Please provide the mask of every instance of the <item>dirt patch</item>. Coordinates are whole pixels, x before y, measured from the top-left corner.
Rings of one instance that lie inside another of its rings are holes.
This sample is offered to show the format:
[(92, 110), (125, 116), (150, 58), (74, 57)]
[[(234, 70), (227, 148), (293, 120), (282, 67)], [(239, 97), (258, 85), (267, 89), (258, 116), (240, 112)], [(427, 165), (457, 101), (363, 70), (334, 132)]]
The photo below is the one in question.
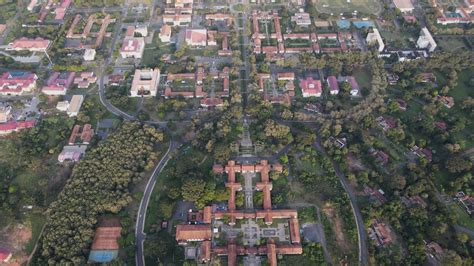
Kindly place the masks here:
[(350, 252), (350, 247), (348, 244), (348, 240), (347, 240), (343, 230), (343, 224), (341, 219), (337, 214), (332, 207), (326, 207), (322, 210), (325, 214), (330, 220), (332, 225), (333, 225), (333, 229), (335, 233), (337, 245), (341, 248), (341, 251), (346, 252)]
[(10, 262), (5, 265), (11, 266), (15, 265), (20, 265), (28, 260), (28, 254), (25, 253), (24, 248), (27, 243), (31, 240), (32, 236), (32, 232), (30, 227), (22, 224), (18, 224), (14, 225), (11, 225), (4, 228), (0, 231), (0, 246), (4, 247), (8, 249), (13, 253), (13, 257)]

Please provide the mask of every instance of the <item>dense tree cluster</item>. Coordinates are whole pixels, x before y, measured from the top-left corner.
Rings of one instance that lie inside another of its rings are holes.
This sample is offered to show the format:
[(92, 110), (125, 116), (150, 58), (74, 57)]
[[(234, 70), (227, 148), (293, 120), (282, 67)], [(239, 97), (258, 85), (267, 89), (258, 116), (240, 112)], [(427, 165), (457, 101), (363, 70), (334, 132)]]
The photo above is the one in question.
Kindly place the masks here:
[(94, 234), (94, 226), (97, 222), (98, 215), (109, 212), (117, 213), (132, 200), (129, 189), (130, 185), (142, 178), (143, 171), (152, 169), (158, 156), (154, 151), (154, 145), (163, 140), (163, 134), (152, 127), (140, 125), (139, 123), (126, 122), (103, 143), (96, 148), (89, 151), (83, 160), (75, 166), (73, 173), (57, 200), (53, 203), (47, 211), (49, 218), (40, 243), (40, 257), (38, 263), (43, 264), (84, 264), (86, 260), (85, 255)]

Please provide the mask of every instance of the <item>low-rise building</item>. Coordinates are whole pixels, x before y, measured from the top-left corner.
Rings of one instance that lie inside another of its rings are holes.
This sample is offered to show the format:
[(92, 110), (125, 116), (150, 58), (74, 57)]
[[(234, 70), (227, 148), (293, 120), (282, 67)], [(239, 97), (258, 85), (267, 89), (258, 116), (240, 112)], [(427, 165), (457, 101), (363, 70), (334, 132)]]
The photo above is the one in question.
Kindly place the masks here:
[(65, 112), (68, 110), (69, 106), (69, 101), (61, 101), (57, 103), (56, 108), (56, 109), (60, 111)]
[(314, 80), (311, 76), (307, 78), (300, 81), (300, 89), (301, 87), (303, 97), (320, 97), (322, 93), (322, 85), (320, 80)]
[(171, 41), (171, 39), (172, 29), (170, 25), (164, 24), (161, 28), (160, 30), (159, 37), (161, 41), (162, 42), (166, 43)]
[(144, 37), (135, 37), (136, 28), (132, 26), (131, 26), (127, 28), (127, 30), (126, 35), (124, 39), (121, 47), (120, 52), (122, 58), (132, 58), (141, 59), (143, 55), (145, 47), (145, 41)]
[(22, 94), (26, 92), (30, 92), (36, 88), (36, 82), (38, 78), (36, 74), (29, 72), (13, 71), (11, 72), (7, 72), (2, 74), (0, 78), (0, 95), (7, 95), (17, 96)]
[(436, 49), (437, 45), (436, 41), (434, 39), (429, 31), (426, 27), (423, 27), (420, 32), (420, 35), (417, 41), (417, 47), (421, 49), (426, 49), (430, 52), (432, 52)]
[(384, 50), (385, 46), (385, 45), (381, 36), (378, 30), (379, 29), (373, 28), (372, 32), (369, 32), (366, 38), (366, 41), (369, 45), (376, 44), (377, 46), (378, 51), (381, 52)]
[(79, 88), (87, 88), (92, 84), (96, 83), (97, 79), (97, 76), (95, 76), (94, 72), (90, 71), (86, 72), (83, 72), (79, 73), (79, 75), (75, 77), (73, 83)]
[(35, 127), (36, 123), (36, 120), (20, 121), (11, 120), (5, 123), (0, 123), (0, 135), (7, 135), (13, 132), (16, 132), (22, 130), (22, 129), (31, 128)]
[(327, 78), (327, 82), (329, 87), (329, 91), (331, 95), (335, 95), (339, 94), (339, 87), (337, 79), (335, 76), (328, 76)]
[(79, 112), (81, 107), (84, 100), (84, 96), (82, 95), (73, 95), (69, 104), (67, 111), (68, 116), (73, 117), (73, 116), (77, 116)]
[(295, 13), (295, 15), (291, 17), (291, 21), (296, 23), (296, 25), (301, 26), (307, 26), (311, 25), (311, 19), (309, 13), (303, 12), (297, 12), (299, 13)]
[(411, 1), (412, 0), (393, 0), (393, 2), (396, 8), (397, 8), (403, 13), (412, 12), (414, 9), (414, 7)]
[(383, 223), (379, 223), (377, 220), (373, 220), (373, 222), (369, 229), (369, 236), (374, 242), (377, 247), (382, 246), (384, 246), (390, 244), (393, 240), (391, 234), (391, 230), (388, 226)]
[(96, 50), (91, 48), (89, 49), (85, 49), (84, 56), (83, 54), (83, 59), (86, 61), (91, 61), (95, 60), (96, 52)]
[(58, 156), (58, 161), (62, 163), (62, 162), (69, 161), (77, 162), (78, 161), (82, 158), (86, 151), (87, 147), (87, 145), (74, 145), (70, 146), (64, 146), (62, 151)]
[(379, 125), (385, 131), (396, 128), (397, 126), (397, 124), (396, 119), (390, 116), (380, 116), (376, 118), (376, 121)]
[(70, 87), (74, 79), (75, 73), (76, 72), (53, 72), (47, 81), (45, 86), (41, 90), (43, 94), (56, 96), (59, 95), (65, 95)]
[(185, 40), (188, 45), (193, 46), (203, 46), (201, 47), (207, 46), (207, 30), (205, 29), (187, 29), (185, 35)]
[(7, 46), (6, 50), (21, 51), (26, 50), (34, 52), (45, 52), (49, 46), (50, 45), (50, 41), (39, 37), (34, 39), (26, 38), (27, 37), (23, 37), (19, 39), (18, 39), (11, 43)]
[(68, 145), (86, 145), (90, 144), (91, 140), (94, 135), (94, 131), (91, 124), (85, 124), (84, 126), (78, 125), (74, 126), (69, 139), (68, 141)]
[(130, 91), (131, 97), (153, 97), (157, 95), (158, 86), (160, 81), (160, 71), (157, 67), (156, 69), (136, 69), (135, 72)]

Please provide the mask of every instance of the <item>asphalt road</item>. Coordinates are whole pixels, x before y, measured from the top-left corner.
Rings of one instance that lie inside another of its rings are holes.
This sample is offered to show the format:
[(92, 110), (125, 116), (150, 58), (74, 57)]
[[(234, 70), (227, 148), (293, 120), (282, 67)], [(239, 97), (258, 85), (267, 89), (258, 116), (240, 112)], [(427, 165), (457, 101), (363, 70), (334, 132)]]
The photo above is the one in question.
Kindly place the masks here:
[[(357, 200), (355, 193), (353, 189), (349, 184), (347, 178), (341, 170), (338, 164), (332, 159), (333, 166), (336, 174), (339, 178), (342, 185), (344, 189), (348, 194), (351, 202), (351, 206), (354, 214), (358, 233), (359, 253), (359, 263), (362, 265), (368, 265), (368, 257), (367, 234), (365, 230), (364, 221), (358, 205)], [(315, 142), (315, 148), (321, 152), (326, 156), (326, 153), (323, 146), (321, 144), (321, 138), (318, 133), (316, 144)]]
[(150, 177), (145, 189), (144, 194), (140, 203), (139, 209), (136, 222), (135, 234), (136, 240), (136, 266), (145, 266), (144, 257), (144, 242), (146, 239), (146, 234), (143, 232), (146, 218), (146, 213), (150, 198), (154, 188), (158, 176), (166, 165), (170, 157), (170, 153), (179, 147), (178, 143), (171, 140), (167, 152), (163, 156), (159, 163), (158, 163)]

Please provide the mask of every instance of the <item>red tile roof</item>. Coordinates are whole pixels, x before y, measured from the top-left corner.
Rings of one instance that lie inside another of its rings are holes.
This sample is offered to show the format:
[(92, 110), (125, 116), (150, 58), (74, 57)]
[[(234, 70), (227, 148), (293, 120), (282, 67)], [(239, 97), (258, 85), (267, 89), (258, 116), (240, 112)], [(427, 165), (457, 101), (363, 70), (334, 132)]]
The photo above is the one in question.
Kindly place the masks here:
[(183, 225), (177, 225), (176, 230), (176, 239), (178, 242), (197, 241), (210, 240), (212, 236), (211, 228), (210, 225), (191, 225), (185, 224)]

